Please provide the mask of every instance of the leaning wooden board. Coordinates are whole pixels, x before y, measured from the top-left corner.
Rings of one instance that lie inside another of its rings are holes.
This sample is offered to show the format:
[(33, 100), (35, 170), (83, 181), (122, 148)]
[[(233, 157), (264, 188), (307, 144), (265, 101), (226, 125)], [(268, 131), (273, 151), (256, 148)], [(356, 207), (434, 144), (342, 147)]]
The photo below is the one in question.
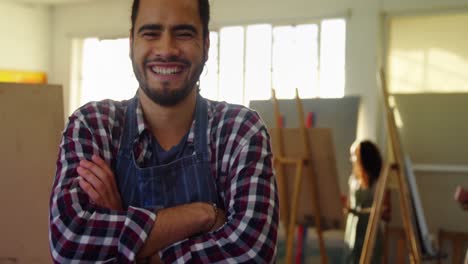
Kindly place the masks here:
[(48, 242), (48, 211), (49, 197), (55, 170), (55, 165), (61, 132), (64, 126), (64, 120), (62, 90), (61, 86), (53, 85), (32, 85), (0, 83), (0, 179), (0, 203), (2, 207), (2, 214), (0, 218), (0, 263), (51, 263)]
[[(319, 207), (321, 211), (322, 229), (335, 229), (343, 227), (343, 219), (342, 206), (340, 198), (341, 193), (338, 182), (338, 176), (336, 164), (336, 158), (331, 129), (327, 128), (307, 128), (311, 149), (311, 157), (309, 157), (311, 163), (305, 166), (311, 166), (317, 179)], [(314, 212), (312, 208), (311, 179), (310, 175), (306, 175), (304, 170), (302, 185), (299, 198), (299, 202), (297, 216), (297, 223), (309, 226), (314, 226)], [(303, 143), (299, 128), (285, 128), (282, 130), (283, 140), (283, 153), (285, 157), (294, 158), (299, 158), (304, 156)], [(285, 170), (286, 181), (288, 192), (288, 196), (292, 196), (295, 174), (295, 166), (291, 165), (286, 165)], [(274, 156), (276, 147), (275, 140), (271, 139)], [(272, 138), (276, 137), (274, 130), (269, 130)]]

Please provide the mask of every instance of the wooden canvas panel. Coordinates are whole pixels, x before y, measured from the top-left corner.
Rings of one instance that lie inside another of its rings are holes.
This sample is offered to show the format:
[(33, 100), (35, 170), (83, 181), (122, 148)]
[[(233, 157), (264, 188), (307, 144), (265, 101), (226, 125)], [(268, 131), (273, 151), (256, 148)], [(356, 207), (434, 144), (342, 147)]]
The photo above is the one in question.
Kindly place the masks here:
[(0, 184), (1, 188), (0, 199), (2, 206), (2, 216), (0, 220), (0, 263), (51, 263), (48, 242), (48, 211), (49, 197), (53, 180), (60, 136), (64, 126), (64, 120), (62, 90), (61, 86), (45, 85), (33, 85), (0, 83), (0, 149)]
[[(319, 205), (321, 212), (323, 229), (332, 228), (343, 227), (343, 220), (342, 206), (340, 198), (340, 190), (338, 182), (338, 175), (336, 165), (335, 149), (333, 143), (331, 129), (327, 128), (308, 128), (307, 130), (311, 147), (311, 164), (306, 165), (312, 167), (318, 182), (318, 195)], [(313, 225), (314, 221), (314, 213), (312, 203), (312, 178), (304, 171), (302, 184), (300, 194), (297, 218), (297, 224)], [(303, 142), (299, 128), (284, 128), (282, 133), (283, 137), (283, 152), (284, 157), (297, 158), (304, 156)], [(295, 174), (295, 165), (285, 165), (285, 176), (287, 180), (288, 197), (292, 197)], [(273, 150), (274, 155), (277, 147), (274, 142), (275, 133), (271, 129), (270, 134), (272, 138)]]
[[(358, 119), (358, 113), (360, 105), (360, 98), (353, 96), (348, 96), (341, 98), (323, 98), (301, 99), (305, 116), (312, 111), (314, 114), (314, 128), (331, 128), (337, 167), (339, 183), (340, 188), (344, 191), (348, 189), (347, 181), (352, 168), (349, 158), (349, 149), (352, 143), (356, 140), (356, 136)], [(284, 127), (289, 128), (296, 128), (300, 126), (296, 103), (295, 99), (282, 99), (278, 101), (281, 114), (284, 118)], [(274, 115), (272, 100), (254, 100), (249, 102), (249, 107), (258, 112), (269, 128), (275, 127), (276, 123)]]

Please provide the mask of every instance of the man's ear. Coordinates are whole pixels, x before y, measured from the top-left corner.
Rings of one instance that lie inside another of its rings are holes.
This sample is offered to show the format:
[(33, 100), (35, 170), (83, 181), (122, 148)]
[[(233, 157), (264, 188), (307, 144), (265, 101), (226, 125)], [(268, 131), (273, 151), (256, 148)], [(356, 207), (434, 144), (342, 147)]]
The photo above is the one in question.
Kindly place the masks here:
[(206, 37), (205, 36), (204, 47), (204, 61), (205, 63), (208, 59), (208, 54), (210, 46), (210, 42), (209, 31)]

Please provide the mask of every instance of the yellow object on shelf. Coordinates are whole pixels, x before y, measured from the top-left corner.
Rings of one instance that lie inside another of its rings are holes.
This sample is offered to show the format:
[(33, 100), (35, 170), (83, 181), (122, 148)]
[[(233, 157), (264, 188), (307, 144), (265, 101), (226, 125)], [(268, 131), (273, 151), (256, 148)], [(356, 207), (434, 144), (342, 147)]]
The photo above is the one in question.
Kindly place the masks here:
[(5, 70), (0, 70), (0, 82), (9, 83), (17, 83), (38, 84), (46, 84), (47, 82), (47, 77), (46, 73), (42, 72), (25, 71)]

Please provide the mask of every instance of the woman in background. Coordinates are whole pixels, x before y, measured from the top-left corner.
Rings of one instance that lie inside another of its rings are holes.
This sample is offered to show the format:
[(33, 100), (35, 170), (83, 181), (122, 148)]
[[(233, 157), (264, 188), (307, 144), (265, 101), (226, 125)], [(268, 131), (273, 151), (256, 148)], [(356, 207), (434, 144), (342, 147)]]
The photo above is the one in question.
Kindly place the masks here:
[[(373, 202), (376, 183), (382, 167), (382, 158), (378, 148), (373, 142), (366, 140), (360, 142), (356, 142), (351, 146), (350, 151), (352, 166), (352, 173), (349, 179), (349, 198), (345, 210), (347, 213), (347, 217), (345, 233), (345, 246), (344, 263), (359, 263), (362, 250), (364, 243), (367, 226)], [(372, 263), (381, 263), (382, 241), (382, 235), (380, 229), (377, 234), (372, 260)]]

